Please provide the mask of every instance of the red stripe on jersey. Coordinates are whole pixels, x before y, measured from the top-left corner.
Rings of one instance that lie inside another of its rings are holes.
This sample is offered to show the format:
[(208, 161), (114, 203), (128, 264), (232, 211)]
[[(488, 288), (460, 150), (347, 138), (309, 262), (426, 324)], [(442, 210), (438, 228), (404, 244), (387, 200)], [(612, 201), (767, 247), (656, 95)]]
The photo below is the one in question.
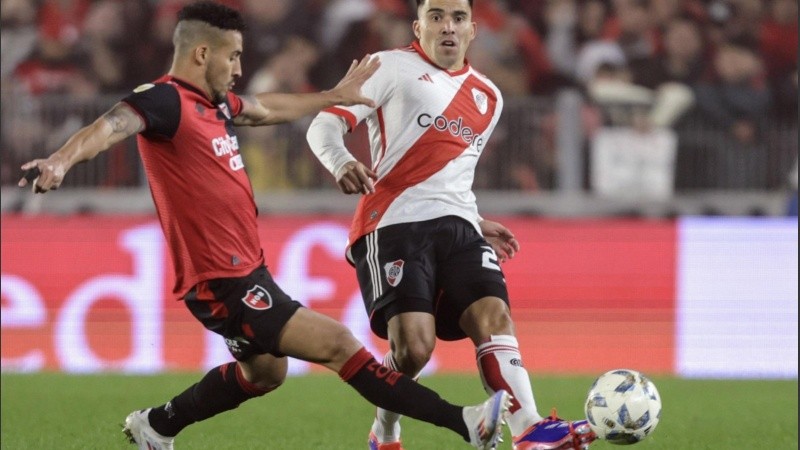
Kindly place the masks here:
[[(376, 182), (374, 194), (361, 197), (352, 224), (349, 237), (350, 244), (354, 243), (358, 238), (374, 230), (385, 212), (393, 201), (407, 189), (422, 182), (443, 169), (446, 165), (463, 153), (469, 145), (461, 136), (445, 130), (440, 131), (431, 125), (410, 148), (389, 172)], [(490, 124), (493, 117), (497, 101), (494, 91), (484, 84), (476, 76), (469, 76), (465, 81), (448, 106), (440, 115), (445, 117), (449, 123), (461, 119), (462, 127), (470, 127), (474, 135), (483, 134)], [(472, 92), (473, 88), (479, 89), (487, 95), (488, 106), (484, 115), (478, 111)]]
[(381, 143), (381, 150), (379, 155), (378, 155), (373, 163), (373, 170), (378, 167), (382, 159), (385, 154), (387, 148), (386, 139), (386, 132), (383, 111), (382, 107), (379, 107), (376, 112), (378, 121)]
[(331, 113), (339, 116), (345, 119), (348, 124), (348, 130), (351, 131), (354, 129), (357, 124), (356, 116), (349, 111), (344, 109), (336, 107), (331, 107), (323, 110), (325, 112)]

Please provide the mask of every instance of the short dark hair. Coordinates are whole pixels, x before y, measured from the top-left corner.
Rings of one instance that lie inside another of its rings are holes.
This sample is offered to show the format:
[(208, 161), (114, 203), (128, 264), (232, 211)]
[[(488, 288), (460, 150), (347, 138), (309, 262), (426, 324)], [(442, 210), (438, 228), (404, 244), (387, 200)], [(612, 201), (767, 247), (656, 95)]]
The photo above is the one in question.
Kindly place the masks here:
[[(417, 9), (423, 6), (426, 2), (428, 0), (416, 0)], [(473, 6), (473, 0), (468, 0), (468, 2), (471, 9)]]
[(224, 5), (213, 1), (204, 0), (188, 4), (181, 9), (178, 14), (178, 21), (191, 20), (201, 21), (217, 28), (224, 30), (244, 31), (245, 27), (245, 22), (240, 12)]

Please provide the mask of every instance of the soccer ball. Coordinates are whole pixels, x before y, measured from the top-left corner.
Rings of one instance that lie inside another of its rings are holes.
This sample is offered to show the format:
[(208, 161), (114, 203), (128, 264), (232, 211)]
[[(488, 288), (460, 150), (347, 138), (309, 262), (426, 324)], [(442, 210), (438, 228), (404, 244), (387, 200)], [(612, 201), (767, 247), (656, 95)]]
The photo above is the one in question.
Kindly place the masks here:
[(618, 369), (607, 372), (596, 379), (589, 392), (585, 406), (585, 412), (589, 425), (598, 437), (614, 444), (627, 445), (637, 443), (652, 433), (659, 422), (662, 408), (660, 396), (654, 384), (647, 378), (636, 370)]

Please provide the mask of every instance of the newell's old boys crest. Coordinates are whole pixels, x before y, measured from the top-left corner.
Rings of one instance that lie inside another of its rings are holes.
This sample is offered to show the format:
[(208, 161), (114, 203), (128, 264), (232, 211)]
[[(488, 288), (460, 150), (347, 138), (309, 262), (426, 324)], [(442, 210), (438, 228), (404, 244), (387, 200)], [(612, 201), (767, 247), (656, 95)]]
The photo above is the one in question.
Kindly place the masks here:
[(473, 98), (478, 109), (478, 110), (482, 115), (486, 113), (488, 108), (488, 98), (487, 94), (480, 90), (476, 88), (472, 88), (471, 93), (472, 91)]
[(242, 299), (243, 302), (252, 309), (261, 310), (265, 310), (271, 308), (272, 304), (272, 298), (265, 288), (255, 284), (251, 289), (248, 290), (246, 295)]
[(386, 278), (389, 285), (393, 287), (397, 286), (401, 280), (403, 275), (403, 270), (404, 260), (396, 260), (396, 261), (384, 264), (384, 268), (386, 273)]

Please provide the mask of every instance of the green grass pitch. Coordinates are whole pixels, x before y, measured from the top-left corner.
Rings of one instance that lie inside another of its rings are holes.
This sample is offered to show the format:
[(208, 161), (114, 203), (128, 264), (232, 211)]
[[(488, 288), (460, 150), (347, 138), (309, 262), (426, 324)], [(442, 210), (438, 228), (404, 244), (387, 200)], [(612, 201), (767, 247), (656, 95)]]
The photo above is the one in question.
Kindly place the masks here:
[[(103, 375), (75, 376), (48, 373), (28, 375), (2, 373), (1, 448), (12, 450), (35, 449), (131, 449), (120, 431), (125, 416), (132, 410), (162, 403), (198, 379), (201, 374), (171, 374), (148, 376)], [(176, 439), (176, 449), (272, 449), (279, 450), (312, 449), (341, 450), (366, 449), (366, 436), (375, 410), (353, 390), (333, 375), (316, 374), (291, 378), (277, 391), (244, 404), (237, 409), (188, 428)], [(631, 448), (638, 450), (773, 449), (798, 449), (798, 380), (754, 381), (687, 380), (653, 376), (663, 400), (662, 419), (652, 436)], [(582, 415), (582, 404), (591, 382), (591, 377), (537, 376), (532, 377), (540, 413), (547, 414), (552, 406), (558, 406), (561, 417), (576, 418)], [(458, 436), (446, 430), (405, 418), (403, 422), (404, 447), (409, 450), (440, 450), (469, 448)], [(438, 375), (421, 379), (422, 383), (437, 390), (447, 399), (455, 403), (478, 403), (484, 396), (477, 375)], [(591, 450), (613, 449), (618, 447), (598, 440)], [(511, 449), (507, 433), (500, 449)]]

